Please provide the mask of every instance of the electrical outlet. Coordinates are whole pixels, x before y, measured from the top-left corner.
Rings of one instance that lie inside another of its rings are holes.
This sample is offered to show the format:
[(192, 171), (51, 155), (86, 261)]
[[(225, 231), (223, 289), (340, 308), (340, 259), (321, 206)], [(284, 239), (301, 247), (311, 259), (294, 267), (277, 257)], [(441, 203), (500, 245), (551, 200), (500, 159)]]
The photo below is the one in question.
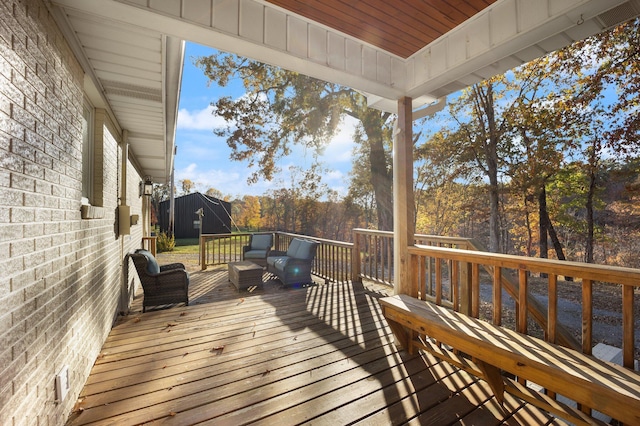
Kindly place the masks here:
[(70, 389), (69, 370), (69, 366), (64, 366), (55, 379), (56, 393), (56, 402), (61, 403), (65, 398), (67, 394)]

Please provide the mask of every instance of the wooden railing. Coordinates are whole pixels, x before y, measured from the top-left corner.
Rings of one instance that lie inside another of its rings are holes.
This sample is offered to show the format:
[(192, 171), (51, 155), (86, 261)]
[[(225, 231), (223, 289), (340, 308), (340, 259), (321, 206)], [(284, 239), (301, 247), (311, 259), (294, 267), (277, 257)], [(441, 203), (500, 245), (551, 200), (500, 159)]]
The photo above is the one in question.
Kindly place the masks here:
[[(575, 282), (581, 282), (582, 292), (581, 298), (582, 316), (581, 340), (578, 349), (587, 354), (592, 352), (594, 323), (593, 294), (594, 286), (617, 285), (620, 289), (622, 320), (622, 336), (623, 366), (633, 368), (636, 349), (634, 327), (634, 293), (640, 288), (640, 270), (626, 268), (516, 256), (422, 245), (409, 247), (412, 283), (412, 296), (459, 310), (461, 306), (460, 301), (467, 297), (470, 301), (470, 311), (465, 313), (477, 318), (480, 313), (480, 268), (491, 271), (491, 319), (494, 324), (501, 325), (503, 318), (502, 290), (506, 289), (504, 277), (511, 273), (517, 276), (516, 310), (515, 327), (517, 331), (527, 334), (531, 300), (535, 300), (529, 293), (529, 278), (532, 273), (547, 276), (548, 295), (548, 308), (542, 337), (547, 341), (567, 345), (559, 339), (561, 326), (558, 316), (558, 276), (572, 276)], [(428, 288), (428, 275), (433, 275), (434, 283), (433, 293)], [(450, 297), (444, 297), (444, 293), (450, 293)]]
[(242, 247), (248, 244), (251, 233), (239, 233), (235, 234), (203, 234), (200, 238), (200, 264), (203, 271), (207, 266), (211, 266), (233, 262), (242, 260)]
[[(311, 239), (320, 243), (313, 264), (312, 274), (325, 280), (325, 281), (346, 282), (352, 279), (352, 243), (316, 238), (292, 233), (274, 232), (274, 250), (286, 251), (293, 238)], [(242, 247), (248, 244), (250, 233), (240, 233), (238, 234), (207, 234), (201, 236), (200, 243), (201, 268), (204, 270), (208, 266), (216, 265), (239, 261), (242, 259)]]
[[(419, 235), (415, 235), (415, 246), (409, 247), (412, 286), (411, 295), (422, 300), (428, 300), (474, 317), (479, 317), (481, 301), (488, 303), (488, 317), (495, 325), (501, 325), (506, 314), (515, 312), (515, 330), (529, 334), (528, 319), (533, 320), (547, 341), (560, 344), (590, 354), (593, 342), (594, 317), (593, 294), (594, 286), (616, 285), (620, 287), (621, 306), (617, 306), (622, 312), (622, 341), (624, 366), (632, 367), (636, 349), (634, 326), (634, 292), (640, 291), (640, 271), (633, 269), (487, 253), (472, 239)], [(285, 251), (293, 237), (309, 238), (320, 242), (314, 262), (312, 273), (326, 281), (353, 282), (365, 279), (393, 286), (393, 233), (361, 229), (354, 229), (354, 244), (280, 232), (274, 233), (274, 249)], [(201, 267), (242, 260), (242, 246), (248, 244), (250, 233), (238, 234), (203, 235), (201, 241)], [(572, 331), (567, 324), (562, 324), (558, 316), (559, 286), (558, 277), (572, 277), (581, 287), (582, 330)], [(546, 277), (548, 305), (529, 294), (529, 278), (533, 273)], [(486, 295), (481, 298), (481, 279), (484, 285)], [(503, 301), (503, 291), (511, 299)]]
[(147, 237), (142, 237), (142, 248), (151, 252), (153, 256), (156, 256), (157, 246), (157, 236), (151, 236)]
[(325, 280), (325, 282), (347, 282), (351, 280), (352, 276), (352, 254), (353, 244), (351, 243), (305, 236), (297, 234), (281, 232), (275, 233), (275, 241), (274, 246), (276, 250), (286, 251), (289, 244), (293, 238), (311, 239), (320, 243), (317, 250), (313, 265), (312, 274)]
[(358, 228), (353, 230), (353, 238), (354, 242), (353, 255), (353, 260), (354, 280), (367, 279), (375, 282), (393, 286), (393, 232), (362, 229)]
[[(354, 250), (354, 271), (355, 277), (362, 278), (391, 286), (393, 286), (393, 232), (372, 230), (357, 228), (353, 230)], [(466, 249), (473, 249), (474, 246), (472, 240), (465, 238), (450, 237), (416, 234), (414, 238), (414, 243), (419, 244)]]

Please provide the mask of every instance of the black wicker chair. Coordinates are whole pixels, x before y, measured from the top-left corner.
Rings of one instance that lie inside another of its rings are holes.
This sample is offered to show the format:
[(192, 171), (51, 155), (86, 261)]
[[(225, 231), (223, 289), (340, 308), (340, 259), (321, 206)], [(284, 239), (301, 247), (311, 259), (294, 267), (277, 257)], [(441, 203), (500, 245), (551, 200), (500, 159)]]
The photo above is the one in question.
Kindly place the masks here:
[(133, 260), (144, 291), (143, 308), (144, 313), (147, 306), (156, 306), (180, 303), (184, 302), (187, 306), (189, 302), (188, 296), (189, 276), (182, 263), (176, 263), (159, 266), (155, 258), (149, 251), (140, 249), (129, 255)]

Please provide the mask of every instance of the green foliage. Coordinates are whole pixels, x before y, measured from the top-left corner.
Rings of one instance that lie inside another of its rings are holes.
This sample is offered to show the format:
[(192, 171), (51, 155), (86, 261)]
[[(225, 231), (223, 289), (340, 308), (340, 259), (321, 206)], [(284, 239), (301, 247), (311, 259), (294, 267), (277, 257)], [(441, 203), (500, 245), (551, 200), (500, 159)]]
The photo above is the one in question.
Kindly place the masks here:
[(157, 242), (157, 248), (158, 252), (174, 251), (175, 245), (175, 237), (163, 232), (158, 235)]
[(271, 180), (280, 170), (278, 161), (291, 153), (294, 144), (303, 146), (316, 157), (328, 144), (343, 118), (347, 116), (357, 121), (358, 133), (355, 140), (363, 149), (363, 159), (368, 170), (375, 197), (379, 229), (392, 229), (392, 192), (391, 147), (393, 120), (393, 114), (369, 108), (363, 95), (352, 89), (225, 53), (220, 53), (209, 56), (196, 58), (194, 62), (211, 82), (224, 87), (232, 78), (241, 81), (246, 91), (245, 95), (238, 98), (223, 97), (212, 103), (213, 114), (225, 120), (228, 125), (213, 132), (218, 136), (224, 137), (232, 151), (230, 158), (235, 161), (246, 161), (249, 168), (255, 170), (248, 179), (249, 185), (262, 179)]

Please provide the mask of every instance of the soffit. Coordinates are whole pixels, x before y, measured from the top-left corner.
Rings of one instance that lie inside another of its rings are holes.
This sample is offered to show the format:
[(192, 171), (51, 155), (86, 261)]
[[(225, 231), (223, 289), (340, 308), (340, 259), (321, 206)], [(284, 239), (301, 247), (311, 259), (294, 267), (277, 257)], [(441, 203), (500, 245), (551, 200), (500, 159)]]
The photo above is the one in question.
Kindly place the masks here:
[(141, 166), (141, 173), (151, 175), (156, 182), (166, 182), (172, 170), (184, 39), (354, 88), (367, 95), (368, 105), (395, 113), (398, 99), (404, 96), (412, 97), (414, 110), (437, 99), (634, 17), (640, 13), (640, 0), (405, 0), (401, 1), (359, 0), (50, 0), (50, 9), (96, 88), (96, 94), (121, 128), (128, 130), (131, 150)]
[(497, 0), (405, 0), (401, 1), (375, 0), (354, 1), (350, 0), (319, 0), (315, 1), (295, 0), (266, 0), (270, 3), (355, 38), (395, 55), (406, 59), (438, 38), (462, 24)]
[(167, 183), (173, 166), (174, 136), (182, 65), (183, 45), (182, 40), (169, 37), (163, 32), (130, 24), (102, 14), (76, 8), (51, 8), (54, 15), (86, 73), (85, 84), (85, 93), (95, 107), (105, 109), (129, 145), (129, 153), (143, 176), (150, 176), (155, 183)]

